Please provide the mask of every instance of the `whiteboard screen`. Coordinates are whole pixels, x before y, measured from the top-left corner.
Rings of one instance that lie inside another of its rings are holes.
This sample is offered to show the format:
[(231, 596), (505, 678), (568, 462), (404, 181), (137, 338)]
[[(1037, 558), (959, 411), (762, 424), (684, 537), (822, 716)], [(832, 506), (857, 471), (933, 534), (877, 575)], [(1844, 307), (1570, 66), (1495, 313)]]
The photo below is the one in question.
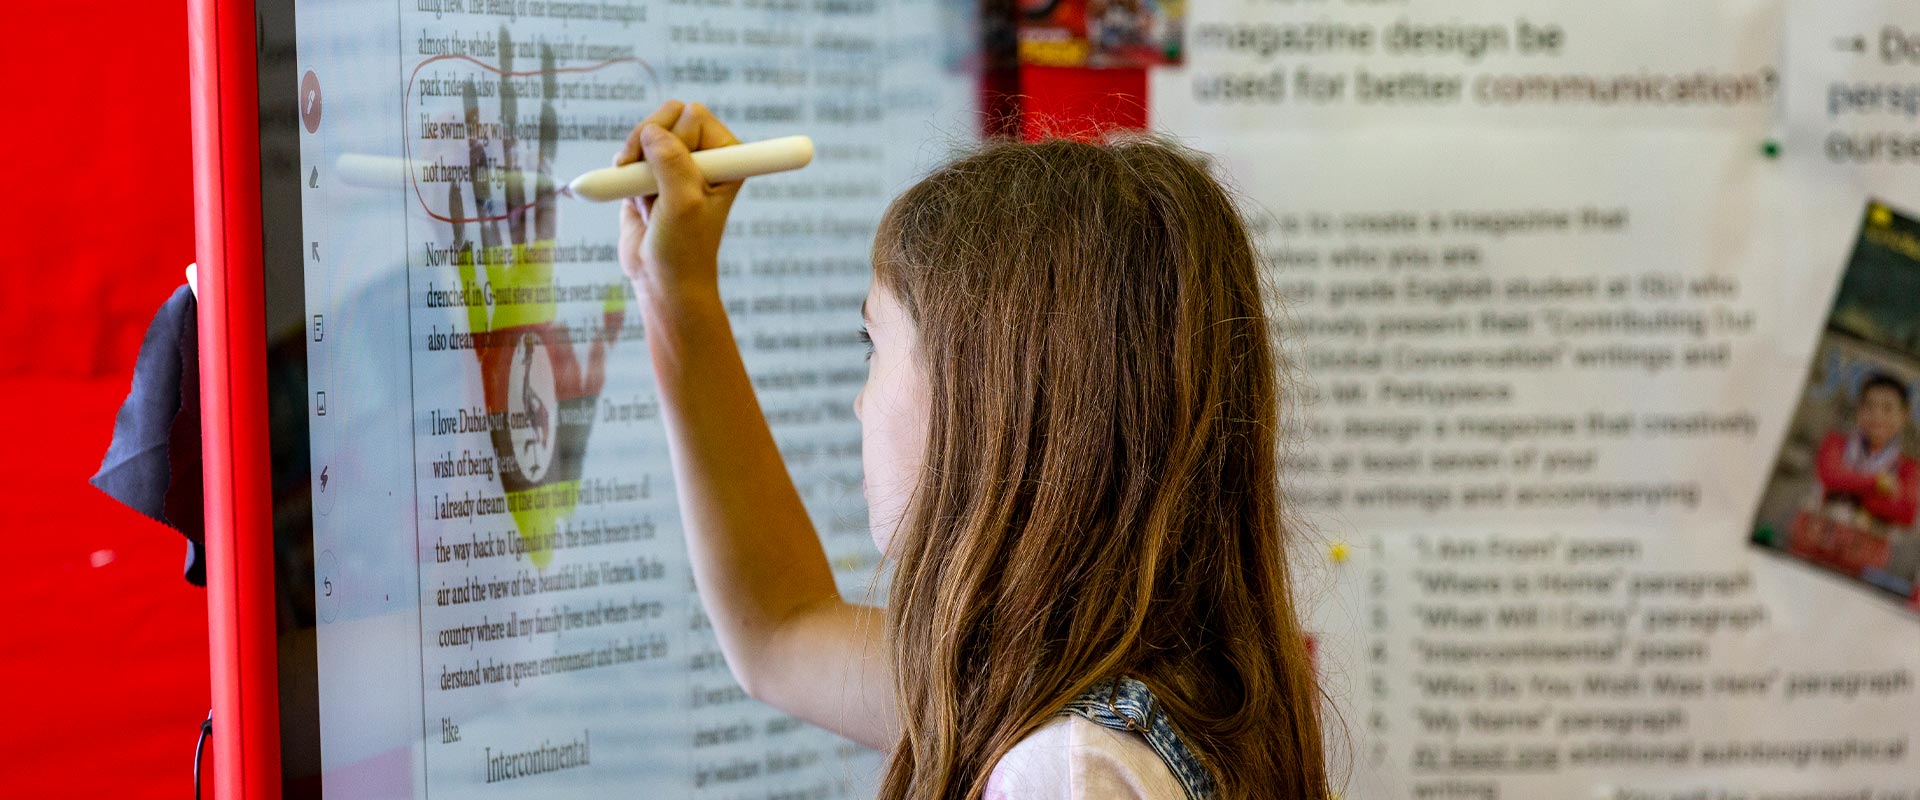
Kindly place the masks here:
[(976, 130), (969, 9), (932, 0), (758, 1), (359, 0), (263, 9), (262, 98), (290, 93), (296, 102), (262, 105), (268, 270), (289, 270), (297, 240), (299, 280), (268, 283), (268, 324), (277, 366), (276, 476), (309, 467), (309, 485), (277, 488), (277, 530), (312, 532), (280, 551), (313, 586), (282, 599), (284, 750), (290, 782), (330, 797), (856, 797), (870, 795), (881, 757), (752, 701), (733, 683), (693, 590), (641, 323), (616, 258), (617, 208), (554, 196), (553, 187), (608, 162), (635, 122), (670, 97), (705, 103), (745, 141), (804, 133), (816, 141), (816, 160), (802, 171), (751, 179), (734, 209), (721, 254), (722, 289), (761, 402), (848, 597), (870, 597), (878, 556), (867, 534), (853, 398), (866, 376), (857, 332), (873, 231), (889, 197)]

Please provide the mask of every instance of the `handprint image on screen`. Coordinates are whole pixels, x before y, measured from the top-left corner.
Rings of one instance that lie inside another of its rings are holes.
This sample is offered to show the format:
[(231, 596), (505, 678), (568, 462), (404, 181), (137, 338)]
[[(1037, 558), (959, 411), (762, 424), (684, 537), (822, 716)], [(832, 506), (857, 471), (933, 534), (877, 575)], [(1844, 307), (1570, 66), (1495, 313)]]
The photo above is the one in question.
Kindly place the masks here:
[(705, 104), (745, 142), (802, 133), (815, 139), (816, 159), (805, 170), (750, 179), (733, 209), (720, 254), (721, 290), (761, 405), (847, 596), (881, 601), (861, 490), (859, 427), (851, 402), (867, 376), (858, 334), (873, 232), (889, 198), (975, 132), (973, 64), (959, 5), (898, 0), (768, 8), (639, 3), (294, 3), (298, 66), (318, 111), (288, 121), (295, 135), (306, 314), (269, 323), (299, 330), (307, 358), (313, 503), (284, 513), (312, 515), (311, 568), (320, 794), (329, 797), (870, 797), (881, 756), (753, 701), (733, 681), (693, 589), (643, 329), (617, 257), (618, 205), (579, 201), (559, 191), (570, 178), (608, 164), (636, 122), (670, 97)]
[[(615, 343), (625, 318), (625, 285), (620, 282), (580, 287), (604, 298), (601, 318), (585, 334), (586, 356), (581, 358), (569, 325), (557, 316), (554, 268), (558, 208), (553, 166), (559, 130), (554, 101), (558, 93), (558, 73), (552, 47), (541, 44), (539, 70), (516, 73), (511, 57), (516, 47), (509, 30), (500, 30), (498, 67), (472, 62), (498, 78), (498, 121), (519, 120), (516, 80), (536, 76), (541, 90), (536, 163), (531, 200), (519, 160), (518, 124), (488, 123), (481, 113), (478, 84), (471, 74), (459, 83), (463, 125), (439, 128), (462, 131), (467, 144), (465, 169), (441, 169), (447, 187), (446, 220), (460, 279), (457, 288), (467, 312), (466, 328), (481, 375), (485, 400), (484, 424), (493, 446), (487, 470), (498, 475), (504, 493), (502, 499), (533, 565), (544, 568), (549, 560), (556, 523), (570, 515), (577, 504), (581, 466), (605, 377), (608, 348)], [(594, 70), (622, 63), (644, 66), (630, 58), (593, 65)], [(489, 132), (498, 132), (497, 153), (490, 147)], [(496, 181), (504, 194), (504, 203), (495, 199)]]

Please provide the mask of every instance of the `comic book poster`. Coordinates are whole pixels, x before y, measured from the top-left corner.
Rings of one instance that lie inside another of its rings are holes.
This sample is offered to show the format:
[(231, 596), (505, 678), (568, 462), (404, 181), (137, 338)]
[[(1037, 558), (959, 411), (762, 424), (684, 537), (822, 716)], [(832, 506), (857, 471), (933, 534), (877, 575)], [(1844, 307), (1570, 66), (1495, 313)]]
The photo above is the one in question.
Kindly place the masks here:
[(1920, 383), (1920, 311), (1911, 300), (1920, 292), (1920, 223), (1878, 201), (1870, 203), (1791, 423), (1754, 523), (1753, 543), (1837, 573), (1920, 610), (1920, 533), (1915, 533), (1916, 503), (1920, 501), (1920, 464), (1915, 461), (1915, 386)]

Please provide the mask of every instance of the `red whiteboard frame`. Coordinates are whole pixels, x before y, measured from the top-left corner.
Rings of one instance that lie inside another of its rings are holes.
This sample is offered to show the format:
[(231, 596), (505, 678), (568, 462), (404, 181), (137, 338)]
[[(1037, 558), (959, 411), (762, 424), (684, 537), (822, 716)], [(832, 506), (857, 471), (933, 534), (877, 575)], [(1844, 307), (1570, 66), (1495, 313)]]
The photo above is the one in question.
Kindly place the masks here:
[(279, 718), (264, 319), (258, 78), (253, 0), (188, 0), (188, 10), (203, 457), (212, 716), (213, 796), (223, 798), (276, 798), (280, 796)]

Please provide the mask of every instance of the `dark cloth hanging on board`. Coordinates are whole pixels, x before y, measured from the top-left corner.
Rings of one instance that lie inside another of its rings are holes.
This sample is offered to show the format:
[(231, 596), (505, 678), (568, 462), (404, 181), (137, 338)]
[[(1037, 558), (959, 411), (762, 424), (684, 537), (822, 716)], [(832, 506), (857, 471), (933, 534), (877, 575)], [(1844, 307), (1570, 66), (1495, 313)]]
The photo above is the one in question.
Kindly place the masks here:
[(131, 388), (116, 417), (112, 439), (100, 467), (89, 482), (121, 503), (181, 532), (187, 538), (186, 579), (194, 585), (205, 587), (203, 491), (198, 380), (196, 301), (190, 287), (182, 284), (160, 308), (148, 328), (136, 362)]

